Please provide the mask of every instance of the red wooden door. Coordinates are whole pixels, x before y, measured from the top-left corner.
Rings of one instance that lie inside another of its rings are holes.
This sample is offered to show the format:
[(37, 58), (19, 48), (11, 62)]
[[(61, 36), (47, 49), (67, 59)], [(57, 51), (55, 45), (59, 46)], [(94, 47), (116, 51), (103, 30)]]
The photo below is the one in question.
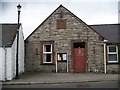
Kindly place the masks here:
[(74, 48), (74, 72), (85, 72), (86, 70), (86, 66), (85, 53), (85, 48)]

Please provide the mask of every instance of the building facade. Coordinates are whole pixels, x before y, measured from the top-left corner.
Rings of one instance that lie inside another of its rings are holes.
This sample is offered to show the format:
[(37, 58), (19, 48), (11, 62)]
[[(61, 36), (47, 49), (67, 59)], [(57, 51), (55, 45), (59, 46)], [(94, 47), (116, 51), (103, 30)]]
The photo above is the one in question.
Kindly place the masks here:
[(29, 35), (25, 41), (25, 70), (30, 72), (34, 71), (39, 72), (104, 72), (104, 46), (103, 37), (93, 29), (80, 19), (67, 9), (64, 6), (60, 5), (54, 12)]
[[(2, 43), (0, 43), (0, 58), (1, 56), (0, 61), (0, 81), (12, 80), (15, 77), (16, 73), (16, 60), (17, 44), (17, 24), (0, 24), (0, 31), (2, 35), (1, 35), (0, 39)], [(20, 25), (19, 32), (19, 45), (18, 56), (19, 72), (18, 70), (19, 74), (24, 72), (24, 38), (22, 29), (22, 25)]]
[(119, 71), (120, 54), (120, 39), (119, 41), (120, 35), (120, 24), (102, 24), (100, 25), (90, 25), (91, 27), (99, 33), (107, 40), (105, 50), (106, 48), (106, 56), (105, 54), (106, 62), (106, 72), (109, 73), (118, 73)]

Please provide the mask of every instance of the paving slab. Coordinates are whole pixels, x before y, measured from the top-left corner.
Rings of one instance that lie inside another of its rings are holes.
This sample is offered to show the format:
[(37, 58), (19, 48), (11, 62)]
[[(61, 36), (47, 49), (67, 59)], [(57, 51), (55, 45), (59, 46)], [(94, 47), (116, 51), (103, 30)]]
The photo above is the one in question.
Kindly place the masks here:
[(47, 83), (45, 84), (52, 83), (50, 84), (55, 83), (71, 83), (86, 82), (91, 82), (106, 81), (113, 81), (118, 80), (118, 74), (112, 74), (96, 73), (42, 73), (32, 72), (28, 72), (30, 73), (25, 73), (21, 75), (19, 79), (14, 79), (10, 81), (3, 82), (1, 83), (5, 85), (8, 84), (12, 84), (10, 85), (18, 84), (22, 85), (29, 84), (43, 84)]

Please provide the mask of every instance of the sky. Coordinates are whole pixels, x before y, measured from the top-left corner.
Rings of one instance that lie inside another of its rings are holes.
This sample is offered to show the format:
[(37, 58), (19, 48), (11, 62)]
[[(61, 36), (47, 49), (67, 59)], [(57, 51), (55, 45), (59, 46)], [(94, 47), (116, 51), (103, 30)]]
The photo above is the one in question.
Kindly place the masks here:
[(114, 24), (118, 23), (118, 4), (119, 0), (1, 0), (0, 3), (0, 23), (17, 23), (17, 14), (18, 16), (17, 9), (17, 5), (19, 4), (22, 6), (20, 16), (20, 23), (22, 23), (23, 31), (25, 40), (43, 21), (61, 4), (68, 9), (82, 20), (87, 24), (89, 25), (98, 24)]

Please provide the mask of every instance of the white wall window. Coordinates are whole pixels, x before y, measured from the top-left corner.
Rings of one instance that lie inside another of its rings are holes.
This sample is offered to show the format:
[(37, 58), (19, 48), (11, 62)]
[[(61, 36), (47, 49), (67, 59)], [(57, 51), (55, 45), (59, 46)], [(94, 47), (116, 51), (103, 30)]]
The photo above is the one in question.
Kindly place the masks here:
[(52, 44), (43, 44), (43, 63), (52, 63), (52, 51), (53, 53), (52, 48)]
[(118, 47), (114, 45), (109, 45), (108, 48), (108, 62), (110, 63), (114, 63), (118, 62)]

